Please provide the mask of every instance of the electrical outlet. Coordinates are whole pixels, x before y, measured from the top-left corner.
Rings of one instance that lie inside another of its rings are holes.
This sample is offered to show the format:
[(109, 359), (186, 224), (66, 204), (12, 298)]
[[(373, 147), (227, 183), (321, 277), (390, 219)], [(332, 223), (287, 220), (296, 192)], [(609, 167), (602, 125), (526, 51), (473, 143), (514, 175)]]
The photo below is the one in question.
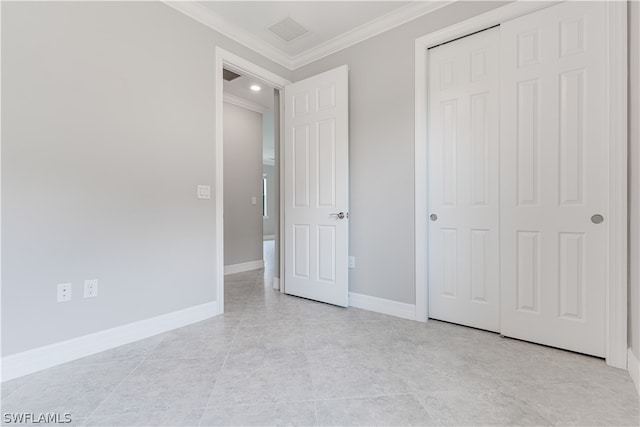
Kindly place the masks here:
[(70, 283), (64, 283), (62, 284), (58, 284), (57, 287), (57, 301), (58, 303), (70, 301), (72, 297), (72, 284)]
[(355, 256), (349, 256), (348, 259), (348, 268), (353, 269), (355, 269)]
[(252, 205), (256, 205), (257, 203), (257, 199), (256, 197), (252, 197), (251, 199), (251, 203)]
[(97, 279), (93, 279), (91, 280), (85, 280), (84, 283), (84, 298), (92, 298), (97, 297), (98, 289), (98, 281)]

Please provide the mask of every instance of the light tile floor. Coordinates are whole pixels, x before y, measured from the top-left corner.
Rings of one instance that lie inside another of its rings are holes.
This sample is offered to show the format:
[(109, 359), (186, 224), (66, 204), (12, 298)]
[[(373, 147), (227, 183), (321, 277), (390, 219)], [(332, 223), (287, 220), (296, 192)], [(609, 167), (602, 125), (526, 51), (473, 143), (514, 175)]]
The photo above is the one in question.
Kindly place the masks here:
[(504, 338), (495, 334), (435, 321), (423, 324), (351, 308), (345, 309), (280, 294), (270, 287), (270, 274), (261, 270), (226, 276), (226, 314), (218, 317), (2, 384), (2, 412), (71, 412), (74, 425), (104, 426), (181, 425), (594, 425), (639, 425), (638, 395), (626, 371), (607, 367), (603, 360)]

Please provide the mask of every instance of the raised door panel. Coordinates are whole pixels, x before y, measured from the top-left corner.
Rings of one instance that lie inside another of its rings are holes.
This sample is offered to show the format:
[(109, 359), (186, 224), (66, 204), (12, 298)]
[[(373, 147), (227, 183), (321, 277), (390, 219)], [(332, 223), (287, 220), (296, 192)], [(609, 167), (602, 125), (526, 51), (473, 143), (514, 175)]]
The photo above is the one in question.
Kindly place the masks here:
[(489, 203), (490, 177), (489, 164), (490, 166), (490, 142), (489, 121), (491, 117), (491, 112), (487, 109), (490, 102), (488, 93), (479, 93), (471, 96), (470, 103), (470, 126), (471, 172), (470, 176), (471, 180), (471, 203), (475, 206), (485, 206)]
[(540, 232), (517, 231), (516, 262), (516, 282), (515, 282), (517, 298), (517, 310), (532, 313), (540, 313), (540, 282), (541, 278), (540, 251)]
[(293, 156), (293, 162), (292, 166), (293, 170), (293, 192), (294, 196), (293, 201), (294, 206), (298, 208), (310, 206), (310, 139), (309, 124), (304, 124), (293, 128), (293, 142), (292, 146)]
[(310, 279), (310, 254), (311, 250), (310, 233), (310, 225), (295, 224), (293, 227), (293, 246), (292, 250), (293, 256), (293, 276), (297, 278), (306, 279)]
[(574, 204), (583, 204), (584, 196), (584, 152), (586, 124), (585, 117), (586, 107), (585, 69), (566, 71), (560, 75), (560, 131), (559, 140), (560, 150), (559, 181), (560, 205)]
[(317, 175), (316, 179), (317, 185), (317, 206), (325, 208), (336, 208), (336, 136), (335, 119), (331, 118), (318, 122), (317, 127)]
[(490, 230), (471, 230), (471, 241), (470, 245), (471, 249), (470, 255), (471, 267), (470, 275), (471, 281), (471, 300), (475, 303), (479, 303), (486, 304), (489, 298), (489, 293), (487, 287), (495, 277), (490, 277), (490, 265), (488, 264), (491, 260), (491, 256), (489, 242), (490, 234)]
[(442, 172), (442, 182), (443, 188), (442, 193), (443, 199), (441, 204), (455, 207), (457, 198), (457, 139), (458, 121), (457, 100), (449, 100), (441, 103), (441, 116), (442, 122), (441, 126), (442, 130), (442, 164), (441, 168)]
[(516, 122), (517, 126), (516, 135), (516, 148), (517, 152), (516, 167), (517, 197), (519, 205), (537, 205), (539, 200), (540, 174), (540, 108), (540, 82), (536, 80), (518, 82), (516, 112)]

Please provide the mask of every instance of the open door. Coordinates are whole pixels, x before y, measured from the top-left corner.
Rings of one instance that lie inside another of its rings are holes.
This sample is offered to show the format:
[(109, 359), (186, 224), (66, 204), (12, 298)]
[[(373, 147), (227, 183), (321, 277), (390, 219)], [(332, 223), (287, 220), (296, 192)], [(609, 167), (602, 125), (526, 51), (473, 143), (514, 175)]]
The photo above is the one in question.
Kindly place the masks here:
[(348, 197), (348, 70), (346, 65), (292, 84), (285, 87), (284, 154), (284, 220), (285, 260), (284, 283), (285, 293), (345, 307), (348, 306), (348, 236), (349, 230)]

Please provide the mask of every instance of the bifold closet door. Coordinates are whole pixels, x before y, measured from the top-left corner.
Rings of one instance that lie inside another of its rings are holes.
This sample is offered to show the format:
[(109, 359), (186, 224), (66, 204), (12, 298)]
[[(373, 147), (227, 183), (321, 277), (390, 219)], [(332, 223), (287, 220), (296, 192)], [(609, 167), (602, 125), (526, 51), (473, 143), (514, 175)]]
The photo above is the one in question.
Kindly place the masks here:
[(428, 50), (429, 138), (428, 154), (429, 252), (428, 280), (429, 284), (429, 317), (493, 331), (499, 331), (499, 221), (499, 143), (498, 82), (499, 28), (493, 28)]
[(605, 356), (605, 294), (609, 173), (606, 122), (608, 115), (607, 107), (606, 2), (566, 2), (510, 21), (501, 25), (501, 275), (501, 332), (508, 336), (598, 356)]

